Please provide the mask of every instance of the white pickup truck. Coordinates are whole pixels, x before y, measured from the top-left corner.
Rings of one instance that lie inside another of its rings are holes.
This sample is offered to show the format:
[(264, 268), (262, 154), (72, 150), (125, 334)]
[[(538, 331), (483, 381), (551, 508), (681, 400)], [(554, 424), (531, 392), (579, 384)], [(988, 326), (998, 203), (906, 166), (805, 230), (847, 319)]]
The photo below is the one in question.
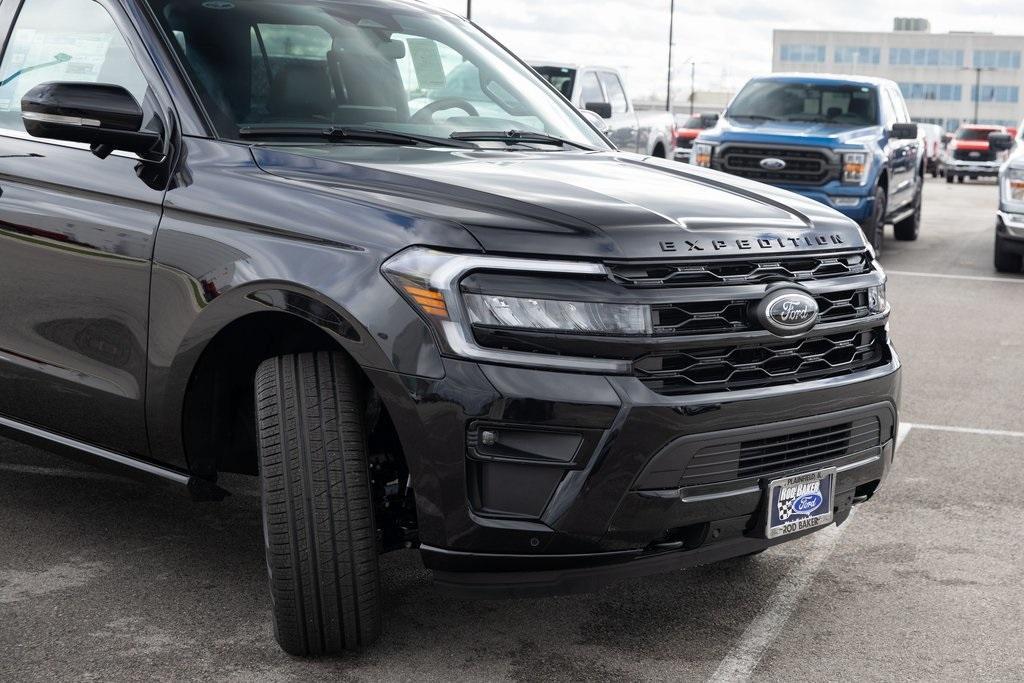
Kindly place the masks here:
[(675, 143), (674, 130), (675, 124), (673, 116), (667, 112), (637, 112), (626, 90), (620, 73), (613, 68), (534, 62), (531, 66), (578, 108), (595, 112), (608, 122), (610, 130), (606, 131), (612, 141), (619, 149), (662, 158), (673, 158)]

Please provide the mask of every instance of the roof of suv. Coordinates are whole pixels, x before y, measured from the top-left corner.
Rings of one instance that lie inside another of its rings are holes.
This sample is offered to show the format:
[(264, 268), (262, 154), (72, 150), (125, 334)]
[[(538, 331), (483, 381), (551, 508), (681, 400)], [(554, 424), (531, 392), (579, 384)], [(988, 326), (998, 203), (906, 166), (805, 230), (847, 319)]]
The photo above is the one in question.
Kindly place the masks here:
[(758, 77), (752, 80), (770, 80), (787, 81), (807, 83), (808, 82), (824, 84), (840, 84), (870, 86), (895, 85), (895, 82), (889, 79), (863, 76), (822, 73), (812, 73), (790, 72), (788, 73), (776, 73)]

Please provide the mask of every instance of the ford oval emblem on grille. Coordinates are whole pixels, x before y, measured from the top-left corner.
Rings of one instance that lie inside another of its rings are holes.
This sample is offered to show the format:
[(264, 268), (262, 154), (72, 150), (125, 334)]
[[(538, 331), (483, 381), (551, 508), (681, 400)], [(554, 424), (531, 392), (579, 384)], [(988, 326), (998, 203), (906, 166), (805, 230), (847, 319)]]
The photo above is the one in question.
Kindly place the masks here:
[(765, 158), (760, 161), (759, 164), (763, 169), (771, 171), (779, 171), (783, 170), (787, 167), (787, 163), (783, 160), (778, 158)]
[(804, 333), (814, 327), (817, 322), (819, 310), (816, 300), (809, 294), (799, 289), (788, 288), (771, 291), (756, 307), (756, 317), (765, 329), (779, 336), (792, 336)]

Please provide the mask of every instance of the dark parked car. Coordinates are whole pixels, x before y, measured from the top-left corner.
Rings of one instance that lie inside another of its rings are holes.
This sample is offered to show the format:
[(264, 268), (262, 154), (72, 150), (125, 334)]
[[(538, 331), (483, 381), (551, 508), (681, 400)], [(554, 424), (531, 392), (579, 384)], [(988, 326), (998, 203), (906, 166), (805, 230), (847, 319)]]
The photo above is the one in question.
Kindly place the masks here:
[(379, 555), (416, 546), (439, 587), (465, 594), (530, 595), (590, 588), (606, 580), (744, 556), (845, 520), (853, 506), (873, 496), (894, 458), (901, 366), (888, 337), (885, 280), (856, 224), (822, 204), (759, 183), (618, 150), (537, 74), (463, 20), (417, 2), (378, 0), (0, 0), (0, 28), (7, 40), (0, 68), (0, 428), (18, 438), (155, 475), (206, 500), (221, 498), (220, 472), (259, 476), (276, 638), (289, 653), (335, 653), (373, 642), (382, 628)]

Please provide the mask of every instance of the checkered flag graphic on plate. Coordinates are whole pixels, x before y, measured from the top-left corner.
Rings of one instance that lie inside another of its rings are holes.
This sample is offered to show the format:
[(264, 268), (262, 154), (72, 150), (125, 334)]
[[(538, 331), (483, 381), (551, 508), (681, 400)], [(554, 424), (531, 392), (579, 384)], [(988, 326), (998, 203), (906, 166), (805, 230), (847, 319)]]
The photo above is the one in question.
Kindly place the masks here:
[(790, 498), (785, 499), (780, 497), (780, 498), (777, 504), (779, 520), (782, 521), (786, 520), (792, 515), (793, 509), (792, 511), (794, 499)]

